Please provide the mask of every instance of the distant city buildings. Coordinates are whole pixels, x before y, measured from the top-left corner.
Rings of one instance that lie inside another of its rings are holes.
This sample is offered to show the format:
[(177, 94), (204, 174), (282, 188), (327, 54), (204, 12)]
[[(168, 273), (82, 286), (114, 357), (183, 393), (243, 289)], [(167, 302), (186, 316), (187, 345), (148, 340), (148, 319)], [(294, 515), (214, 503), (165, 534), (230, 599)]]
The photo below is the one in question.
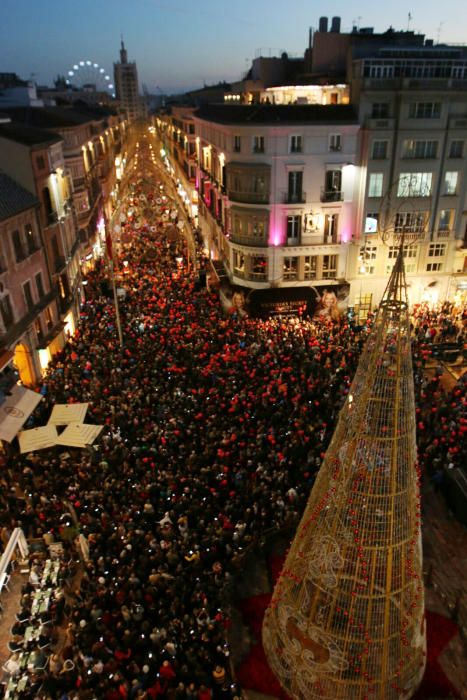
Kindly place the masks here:
[(16, 106), (26, 106), (35, 107), (44, 106), (44, 102), (38, 97), (36, 85), (33, 81), (26, 81), (21, 79), (14, 73), (6, 73), (0, 73), (0, 109)]

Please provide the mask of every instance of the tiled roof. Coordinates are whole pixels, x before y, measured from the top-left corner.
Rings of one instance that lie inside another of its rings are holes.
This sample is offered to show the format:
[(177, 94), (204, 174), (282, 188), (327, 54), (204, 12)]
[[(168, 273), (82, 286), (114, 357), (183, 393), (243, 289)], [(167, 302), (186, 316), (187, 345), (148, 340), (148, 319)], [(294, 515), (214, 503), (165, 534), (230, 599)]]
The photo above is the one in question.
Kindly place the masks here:
[(17, 183), (4, 172), (0, 170), (0, 221), (7, 219), (25, 210), (33, 207), (38, 204), (37, 198), (30, 192)]
[(214, 104), (201, 107), (194, 116), (209, 121), (226, 124), (260, 124), (265, 125), (281, 123), (285, 125), (290, 123), (313, 124), (358, 123), (357, 115), (352, 105), (304, 105), (300, 104), (286, 105), (279, 105), (262, 103), (250, 105), (234, 105)]

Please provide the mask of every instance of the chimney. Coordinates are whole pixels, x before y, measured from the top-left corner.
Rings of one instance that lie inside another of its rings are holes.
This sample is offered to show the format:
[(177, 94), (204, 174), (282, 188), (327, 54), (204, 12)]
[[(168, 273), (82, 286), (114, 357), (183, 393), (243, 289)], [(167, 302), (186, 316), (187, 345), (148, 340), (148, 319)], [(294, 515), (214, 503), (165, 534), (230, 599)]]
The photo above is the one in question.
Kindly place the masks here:
[(331, 27), (330, 31), (334, 33), (340, 33), (341, 22), (341, 18), (339, 17), (333, 17), (332, 20)]
[(326, 33), (328, 29), (328, 18), (326, 17), (320, 17), (319, 22), (319, 32), (321, 32)]

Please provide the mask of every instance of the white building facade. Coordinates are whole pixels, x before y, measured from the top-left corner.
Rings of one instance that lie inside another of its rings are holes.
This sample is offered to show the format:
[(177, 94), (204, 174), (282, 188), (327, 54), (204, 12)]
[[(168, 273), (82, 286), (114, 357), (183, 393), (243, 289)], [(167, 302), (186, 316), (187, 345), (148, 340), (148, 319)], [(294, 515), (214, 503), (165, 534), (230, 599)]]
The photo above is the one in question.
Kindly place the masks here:
[(354, 62), (354, 93), (358, 98), (361, 126), (358, 178), (361, 184), (361, 199), (355, 203), (356, 225), (354, 240), (348, 263), (347, 276), (351, 282), (350, 303), (358, 308), (373, 307), (379, 303), (395, 258), (397, 246), (403, 233), (406, 242), (405, 257), (410, 304), (425, 302), (432, 304), (465, 301), (466, 274), (465, 265), (467, 215), (465, 206), (467, 194), (467, 61), (459, 58), (439, 58), (429, 46), (425, 56), (423, 48), (418, 50), (417, 57), (393, 58), (386, 52), (385, 58), (372, 58)]
[(231, 283), (251, 290), (281, 287), (325, 287), (345, 284), (348, 251), (354, 223), (352, 203), (356, 196), (355, 164), (358, 128), (356, 117), (350, 108), (338, 106), (244, 106), (224, 107), (220, 105), (208, 107), (194, 115), (198, 166), (197, 183), (204, 237), (211, 259), (221, 259)]

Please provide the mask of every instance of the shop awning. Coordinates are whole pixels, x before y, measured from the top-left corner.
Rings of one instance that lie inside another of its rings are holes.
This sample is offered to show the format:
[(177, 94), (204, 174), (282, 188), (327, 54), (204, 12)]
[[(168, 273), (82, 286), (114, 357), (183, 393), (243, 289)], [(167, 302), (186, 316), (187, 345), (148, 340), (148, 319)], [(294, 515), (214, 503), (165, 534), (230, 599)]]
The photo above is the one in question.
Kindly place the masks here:
[(67, 425), (71, 423), (80, 423), (84, 420), (88, 407), (89, 403), (76, 403), (72, 404), (54, 404), (51, 415), (47, 424), (58, 425)]
[(63, 445), (71, 447), (79, 447), (83, 448), (87, 445), (92, 445), (103, 429), (104, 425), (96, 425), (80, 423), (68, 425), (66, 428), (56, 440), (56, 445)]
[(14, 439), (38, 404), (43, 398), (41, 394), (32, 391), (21, 385), (14, 385), (9, 395), (6, 396), (5, 400), (0, 406), (0, 439), (10, 442)]
[(46, 425), (46, 426), (30, 429), (19, 433), (18, 437), (21, 453), (27, 453), (43, 449), (47, 449), (51, 447), (55, 446), (57, 437), (57, 428), (53, 425)]

